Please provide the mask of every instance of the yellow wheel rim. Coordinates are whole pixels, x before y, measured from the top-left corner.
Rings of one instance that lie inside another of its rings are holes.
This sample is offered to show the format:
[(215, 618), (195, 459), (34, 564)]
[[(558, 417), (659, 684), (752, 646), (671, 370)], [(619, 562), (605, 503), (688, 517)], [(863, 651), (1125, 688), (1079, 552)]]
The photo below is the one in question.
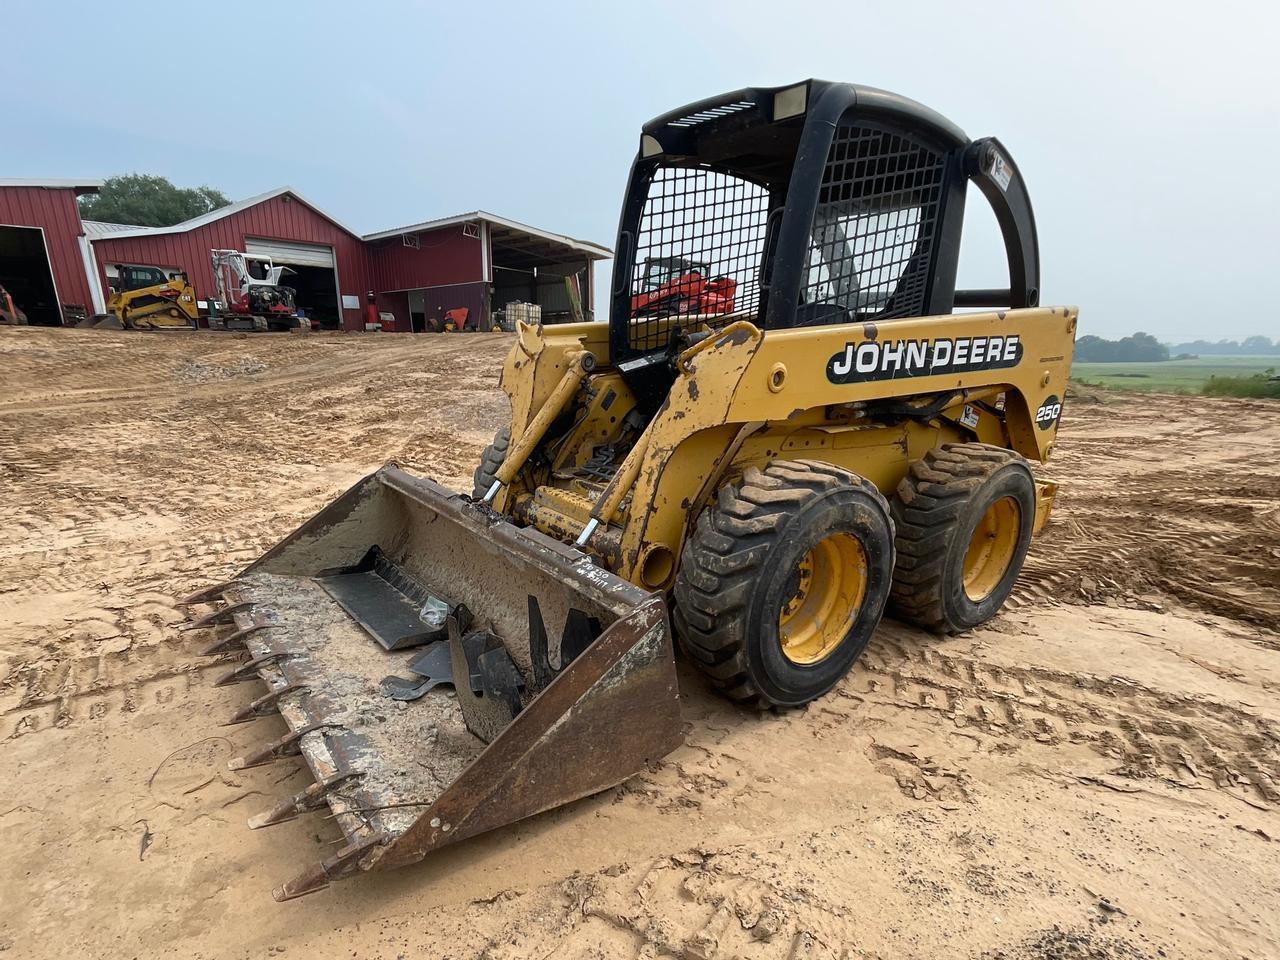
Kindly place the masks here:
[(1017, 549), (1021, 530), (1021, 507), (1013, 497), (1005, 496), (992, 503), (975, 528), (965, 555), (963, 570), (963, 581), (965, 593), (972, 602), (979, 602), (987, 598), (1001, 582), (1009, 568)]
[(807, 552), (798, 564), (797, 590), (784, 604), (779, 614), (779, 637), (784, 656), (793, 663), (807, 665), (820, 661), (833, 651), (848, 633), (862, 605), (867, 589), (867, 556), (860, 542), (848, 533), (834, 533), (822, 540)]

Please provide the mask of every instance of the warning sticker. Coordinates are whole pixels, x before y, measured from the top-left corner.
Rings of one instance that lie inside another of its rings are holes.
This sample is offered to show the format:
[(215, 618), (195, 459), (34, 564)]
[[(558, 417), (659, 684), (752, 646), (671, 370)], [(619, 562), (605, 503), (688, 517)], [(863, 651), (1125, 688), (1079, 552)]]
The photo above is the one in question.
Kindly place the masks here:
[(1012, 170), (1010, 165), (998, 151), (992, 151), (992, 166), (990, 174), (1002, 191), (1007, 191), (1012, 177)]

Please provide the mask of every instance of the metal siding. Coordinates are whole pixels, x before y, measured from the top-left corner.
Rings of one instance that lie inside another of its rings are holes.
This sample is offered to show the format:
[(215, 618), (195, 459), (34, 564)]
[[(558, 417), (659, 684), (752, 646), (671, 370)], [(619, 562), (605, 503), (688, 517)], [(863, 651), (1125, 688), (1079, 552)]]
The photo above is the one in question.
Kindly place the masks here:
[(396, 318), (396, 332), (412, 332), (411, 319), (409, 311), (408, 294), (401, 292), (399, 293), (382, 293), (377, 296), (377, 307), (380, 312), (389, 312), (394, 314)]
[(488, 283), (479, 282), (436, 287), (428, 287), (423, 290), (424, 308), (424, 317), (435, 317), (441, 319), (446, 311), (464, 306), (471, 310), (467, 321), (480, 324), (482, 330), (488, 319)]
[(537, 301), (545, 313), (568, 313), (571, 309), (570, 300), (562, 278), (558, 277), (548, 280), (540, 277), (538, 284)]
[(56, 291), (61, 304), (81, 304), (91, 311), (93, 301), (78, 242), (83, 232), (74, 190), (69, 188), (0, 187), (0, 225), (43, 227)]
[[(93, 242), (99, 265), (118, 261), (174, 263), (185, 270), (201, 299), (211, 298), (216, 290), (208, 257), (211, 249), (245, 249), (246, 237), (302, 242), (331, 246), (335, 254), (340, 288), (337, 294), (358, 296), (363, 303), (363, 293), (372, 288), (368, 253), (365, 243), (296, 199), (285, 200), (286, 194), (262, 202), (225, 218), (187, 232), (120, 239), (105, 237)], [(355, 331), (363, 328), (362, 309), (342, 309), (343, 328)]]
[(464, 237), (461, 224), (419, 234), (420, 247), (416, 249), (404, 246), (399, 236), (369, 244), (373, 279), (377, 290), (407, 290), (447, 284), (469, 283), (483, 280), (483, 251), (481, 238)]

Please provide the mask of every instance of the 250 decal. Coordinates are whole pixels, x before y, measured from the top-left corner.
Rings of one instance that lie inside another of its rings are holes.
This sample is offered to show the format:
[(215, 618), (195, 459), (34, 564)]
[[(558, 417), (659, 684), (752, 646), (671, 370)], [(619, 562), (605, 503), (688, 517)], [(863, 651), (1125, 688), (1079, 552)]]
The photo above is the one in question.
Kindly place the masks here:
[(1056, 395), (1050, 395), (1040, 406), (1037, 410), (1034, 419), (1037, 426), (1044, 431), (1050, 428), (1060, 419), (1062, 403)]

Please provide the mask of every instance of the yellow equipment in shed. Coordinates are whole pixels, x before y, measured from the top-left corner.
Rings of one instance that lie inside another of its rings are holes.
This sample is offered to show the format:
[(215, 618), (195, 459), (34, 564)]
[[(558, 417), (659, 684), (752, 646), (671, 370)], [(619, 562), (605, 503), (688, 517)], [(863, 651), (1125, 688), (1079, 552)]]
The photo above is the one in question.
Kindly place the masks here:
[(89, 318), (77, 326), (99, 329), (137, 329), (196, 328), (199, 314), (196, 293), (185, 273), (177, 272), (166, 276), (162, 268), (151, 266), (115, 265), (116, 276), (107, 305), (107, 313)]

